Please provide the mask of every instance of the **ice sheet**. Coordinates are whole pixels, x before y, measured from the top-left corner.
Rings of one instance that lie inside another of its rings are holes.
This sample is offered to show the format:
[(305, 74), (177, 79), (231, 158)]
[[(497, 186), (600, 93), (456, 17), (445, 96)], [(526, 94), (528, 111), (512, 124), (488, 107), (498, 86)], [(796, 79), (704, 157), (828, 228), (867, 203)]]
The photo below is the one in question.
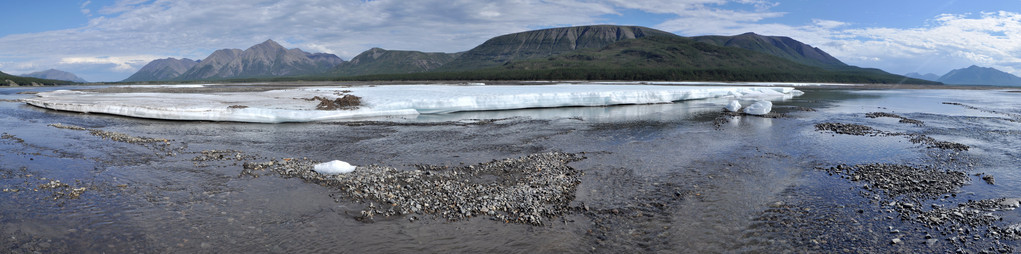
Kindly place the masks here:
[[(743, 98), (780, 97), (797, 95), (801, 92), (789, 87), (758, 87), (692, 86), (559, 84), (555, 85), (465, 86), (437, 85), (404, 85), (349, 87), (314, 87), (276, 90), (259, 92), (208, 93), (104, 93), (73, 91), (57, 91), (38, 94), (36, 98), (24, 99), (29, 104), (45, 108), (69, 111), (103, 113), (135, 117), (175, 120), (201, 120), (275, 123), (354, 119), (368, 117), (448, 113), (452, 112), (583, 106), (601, 106), (631, 104), (650, 104), (723, 97)], [(361, 97), (362, 106), (354, 110), (315, 110), (318, 101), (307, 100), (316, 96), (332, 99), (345, 95), (350, 94)]]

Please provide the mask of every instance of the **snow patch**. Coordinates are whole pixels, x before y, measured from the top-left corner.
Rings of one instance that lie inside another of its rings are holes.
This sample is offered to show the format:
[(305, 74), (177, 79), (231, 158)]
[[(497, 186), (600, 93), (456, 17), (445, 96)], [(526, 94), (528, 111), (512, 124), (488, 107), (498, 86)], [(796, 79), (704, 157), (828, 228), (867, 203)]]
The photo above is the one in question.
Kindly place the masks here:
[(758, 115), (763, 115), (768, 114), (771, 110), (773, 104), (769, 101), (761, 100), (755, 102), (749, 106), (744, 109), (745, 114)]
[(321, 174), (333, 175), (340, 174), (344, 174), (352, 172), (356, 169), (356, 166), (351, 165), (346, 162), (338, 160), (334, 160), (332, 161), (318, 164), (314, 165), (313, 170), (314, 171)]

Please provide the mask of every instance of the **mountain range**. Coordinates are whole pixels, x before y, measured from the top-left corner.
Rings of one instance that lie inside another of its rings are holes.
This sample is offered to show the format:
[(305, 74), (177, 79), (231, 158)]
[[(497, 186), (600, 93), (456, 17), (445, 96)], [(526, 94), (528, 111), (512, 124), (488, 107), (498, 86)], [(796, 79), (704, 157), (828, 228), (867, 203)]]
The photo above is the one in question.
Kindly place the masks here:
[(329, 72), (344, 61), (335, 55), (322, 53), (309, 53), (299, 49), (287, 49), (271, 39), (243, 50), (237, 49), (223, 49), (217, 50), (201, 61), (170, 58), (154, 60), (122, 82), (217, 80), (247, 78), (266, 78), (288, 76), (298, 76), (315, 75)]
[(298, 49), (286, 49), (270, 40), (244, 50), (234, 49), (217, 50), (201, 61), (162, 59), (151, 62), (125, 81), (167, 81), (260, 79), (286, 77), (323, 80), (436, 79), (572, 79), (771, 81), (855, 82), (866, 83), (935, 83), (887, 73), (877, 69), (866, 69), (847, 65), (821, 50), (788, 37), (766, 36), (750, 33), (733, 36), (714, 36), (684, 37), (651, 28), (631, 26), (597, 25), (545, 29), (515, 33), (495, 37), (467, 51), (458, 53), (432, 53), (372, 48), (347, 61), (330, 54), (311, 54)]
[(331, 54), (316, 54), (308, 53), (299, 49), (286, 49), (274, 41), (268, 40), (242, 51), (238, 49), (224, 49), (218, 50), (177, 77), (176, 80), (194, 80), (271, 77), (309, 75), (321, 73), (329, 70), (343, 61), (338, 57)]
[(64, 71), (53, 69), (47, 69), (49, 70), (39, 71), (21, 75), (19, 76), (27, 77), (56, 80), (61, 80), (70, 81), (78, 83), (86, 83), (87, 81), (83, 79), (72, 73)]
[(972, 65), (970, 67), (953, 70), (942, 76), (930, 73), (926, 74), (911, 73), (905, 74), (905, 76), (914, 78), (941, 82), (946, 84), (961, 85), (982, 85), (1005, 86), (1021, 86), (1021, 78), (1011, 74), (992, 68)]

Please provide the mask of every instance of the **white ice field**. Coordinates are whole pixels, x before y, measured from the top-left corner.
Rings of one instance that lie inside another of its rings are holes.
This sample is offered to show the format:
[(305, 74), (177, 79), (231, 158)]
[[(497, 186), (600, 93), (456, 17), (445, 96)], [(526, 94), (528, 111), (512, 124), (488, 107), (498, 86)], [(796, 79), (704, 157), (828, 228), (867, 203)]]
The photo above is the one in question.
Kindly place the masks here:
[[(680, 101), (713, 98), (730, 98), (748, 100), (781, 96), (796, 96), (803, 93), (790, 87), (768, 86), (695, 86), (580, 84), (545, 85), (468, 86), (460, 85), (397, 85), (334, 87), (305, 87), (256, 92), (184, 93), (107, 93), (62, 90), (40, 93), (34, 98), (23, 99), (26, 103), (43, 108), (67, 111), (110, 114), (151, 119), (220, 121), (269, 123), (343, 120), (376, 117), (427, 114), (441, 114), (454, 112), (566, 107), (670, 103)], [(306, 100), (318, 96), (332, 100), (349, 93), (361, 97), (361, 106), (354, 110), (317, 110), (318, 101)]]

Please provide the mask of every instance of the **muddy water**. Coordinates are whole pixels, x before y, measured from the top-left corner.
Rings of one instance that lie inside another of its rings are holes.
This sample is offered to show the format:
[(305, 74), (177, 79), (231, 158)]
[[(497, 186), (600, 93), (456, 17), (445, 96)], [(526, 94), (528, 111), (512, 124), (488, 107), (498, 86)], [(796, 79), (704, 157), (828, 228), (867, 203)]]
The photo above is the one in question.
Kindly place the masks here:
[[(350, 252), (572, 252), (620, 253), (625, 252), (938, 252), (1016, 247), (1018, 241), (986, 237), (957, 244), (945, 238), (980, 234), (949, 233), (903, 218), (887, 203), (904, 199), (873, 193), (862, 184), (819, 169), (841, 164), (890, 163), (940, 167), (968, 172), (971, 182), (947, 197), (912, 202), (953, 206), (971, 200), (1021, 196), (1020, 165), (1021, 94), (1002, 91), (912, 90), (872, 91), (805, 89), (806, 95), (774, 103), (780, 117), (728, 116), (720, 110), (727, 100), (692, 101), (669, 104), (462, 113), (348, 123), (257, 124), (165, 121), (49, 111), (14, 102), (0, 102), (0, 127), (6, 135), (0, 142), (0, 190), (0, 241), (3, 252)], [(420, 164), (455, 166), (548, 152), (584, 153), (586, 159), (568, 164), (584, 173), (567, 214), (540, 226), (495, 221), (483, 216), (453, 222), (428, 214), (376, 218), (372, 223), (356, 219), (369, 203), (346, 199), (341, 190), (271, 174), (255, 177), (241, 175), (244, 163), (300, 158), (323, 161), (338, 159), (357, 165), (377, 164), (409, 170)], [(850, 136), (815, 130), (814, 124), (826, 122), (855, 123), (890, 132), (913, 133), (971, 146), (962, 152), (928, 148), (900, 136)], [(133, 144), (104, 139), (88, 132), (50, 127), (56, 123), (169, 141), (157, 144)], [(865, 118), (868, 112), (886, 112), (925, 122), (921, 126), (901, 123), (892, 118)], [(1017, 210), (995, 212), (1000, 227), (1021, 222)], [(210, 149), (242, 156), (210, 160), (194, 160)], [(0, 89), (0, 99), (24, 98), (20, 90)], [(986, 184), (976, 173), (995, 176), (995, 184)], [(66, 187), (40, 187), (59, 179)], [(79, 197), (67, 196), (75, 188), (85, 188)], [(988, 225), (968, 229), (984, 233)], [(926, 234), (940, 241), (927, 244)]]

